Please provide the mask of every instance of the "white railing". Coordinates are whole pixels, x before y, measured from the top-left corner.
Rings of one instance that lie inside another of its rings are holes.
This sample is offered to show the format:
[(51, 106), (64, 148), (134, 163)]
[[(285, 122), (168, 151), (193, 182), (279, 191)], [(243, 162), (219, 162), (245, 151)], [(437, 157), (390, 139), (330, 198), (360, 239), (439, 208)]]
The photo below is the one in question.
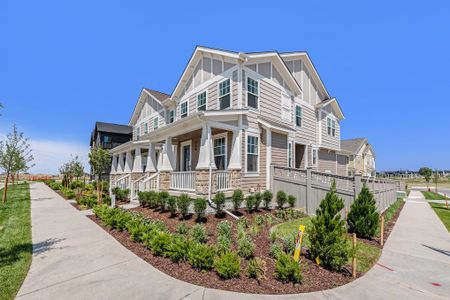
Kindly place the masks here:
[(116, 180), (115, 186), (120, 188), (123, 189), (130, 189), (129, 182), (131, 178), (131, 174), (126, 174), (128, 175), (125, 175)]
[(194, 171), (184, 171), (180, 172), (172, 172), (170, 178), (170, 187), (171, 189), (182, 190), (193, 191), (195, 190), (196, 172)]
[(142, 188), (142, 190), (147, 191), (159, 191), (159, 173), (156, 173), (146, 178), (141, 182)]
[(354, 178), (350, 177), (324, 173), (318, 172), (313, 171), (312, 173), (311, 171), (311, 177), (312, 183), (317, 184), (324, 186), (328, 188), (332, 186), (333, 180), (336, 184), (336, 188), (339, 189), (348, 190), (352, 190), (354, 187)]
[(217, 191), (223, 191), (230, 190), (231, 188), (231, 172), (227, 171), (216, 171), (216, 187)]
[(131, 199), (133, 200), (137, 198), (138, 196), (138, 192), (142, 191), (142, 184), (141, 184), (144, 179), (147, 175), (145, 175), (141, 177), (134, 181), (132, 181), (131, 188)]

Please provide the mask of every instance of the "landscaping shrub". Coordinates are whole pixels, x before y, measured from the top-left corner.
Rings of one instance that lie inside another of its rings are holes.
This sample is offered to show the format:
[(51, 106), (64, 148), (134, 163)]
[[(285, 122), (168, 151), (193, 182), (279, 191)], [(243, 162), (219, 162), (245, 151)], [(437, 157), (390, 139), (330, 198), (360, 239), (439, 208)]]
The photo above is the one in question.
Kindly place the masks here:
[(137, 217), (133, 217), (128, 223), (127, 225), (127, 229), (130, 234), (130, 239), (131, 241), (140, 242), (144, 239), (143, 238), (144, 233), (148, 232), (150, 228), (148, 224), (141, 219)]
[(191, 235), (193, 240), (199, 243), (206, 243), (207, 241), (207, 234), (206, 230), (204, 226), (200, 224), (197, 224), (193, 226), (191, 230)]
[(295, 196), (291, 195), (289, 195), (287, 199), (287, 201), (290, 207), (293, 208), (295, 205), (296, 200)]
[(334, 181), (332, 187), (320, 204), (318, 209), (316, 211), (316, 216), (312, 220), (312, 225), (309, 233), (310, 245), (310, 253), (313, 259), (319, 258), (322, 265), (330, 269), (335, 270), (340, 269), (347, 261), (349, 257), (349, 246), (346, 234), (345, 221), (341, 219), (340, 212), (344, 207), (344, 202), (336, 193), (336, 185)]
[(146, 201), (146, 197), (147, 193), (145, 192), (140, 191), (139, 193), (138, 191), (138, 200), (141, 207), (143, 207), (147, 204)]
[(356, 200), (351, 204), (350, 211), (347, 218), (347, 222), (350, 232), (356, 233), (357, 237), (367, 238), (371, 238), (375, 235), (378, 224), (379, 215), (376, 208), (376, 201), (373, 194), (369, 190), (365, 184), (364, 184)]
[(247, 259), (252, 257), (254, 253), (255, 249), (255, 245), (251, 238), (249, 236), (245, 236), (238, 240), (238, 253), (240, 257), (247, 258)]
[(244, 217), (242, 217), (238, 219), (236, 223), (239, 227), (240, 224), (243, 228), (247, 228), (248, 226), (248, 219)]
[(232, 240), (224, 236), (218, 236), (217, 239), (217, 252), (220, 256), (221, 255), (230, 251), (231, 251)]
[(208, 270), (212, 269), (214, 262), (215, 253), (215, 249), (208, 245), (194, 242), (189, 249), (188, 254), (188, 261), (193, 268), (200, 270)]
[(187, 216), (189, 211), (189, 209), (191, 202), (191, 198), (186, 194), (184, 193), (180, 195), (177, 200), (177, 205), (178, 209), (182, 215), (182, 216), (184, 220)]
[(180, 223), (177, 227), (177, 230), (176, 230), (178, 234), (183, 235), (184, 235), (188, 234), (190, 229), (186, 224), (186, 223), (182, 222), (184, 223)]
[[(90, 208), (94, 208), (93, 207), (98, 204), (97, 196), (92, 194), (91, 192), (86, 192), (76, 199), (78, 205), (83, 206)], [(108, 204), (106, 200), (104, 203), (104, 204)]]
[(169, 196), (169, 198), (167, 200), (167, 206), (171, 216), (174, 216), (176, 214), (177, 206), (177, 198), (173, 196)]
[(280, 208), (281, 210), (287, 201), (287, 196), (285, 192), (283, 191), (278, 191), (276, 195), (276, 199), (279, 210)]
[(72, 189), (68, 188), (64, 188), (60, 189), (60, 190), (64, 197), (68, 199), (72, 199), (75, 198), (75, 193)]
[(239, 224), (238, 222), (237, 227), (237, 238), (238, 240), (244, 237), (245, 237), (246, 233), (246, 232), (245, 228), (243, 224)]
[(263, 225), (265, 221), (265, 217), (261, 215), (257, 215), (256, 217), (255, 215), (254, 222), (257, 226), (261, 226)]
[(163, 221), (159, 220), (153, 220), (149, 222), (150, 230), (165, 232), (169, 232), (168, 231), (167, 227)]
[(217, 236), (221, 236), (231, 239), (232, 229), (232, 223), (226, 220), (218, 223), (216, 227)]
[(168, 253), (168, 248), (170, 244), (171, 244), (173, 240), (173, 236), (169, 233), (165, 232), (157, 232), (150, 242), (150, 248), (155, 256), (166, 256)]
[(277, 259), (279, 255), (283, 253), (281, 245), (278, 243), (272, 243), (270, 249), (269, 255), (274, 258)]
[(233, 191), (232, 199), (234, 211), (236, 211), (240, 208), (242, 203), (244, 199), (244, 197), (243, 193), (241, 189), (237, 189)]
[(114, 187), (112, 190), (112, 192), (115, 196), (117, 201), (118, 200), (126, 200), (130, 192), (130, 190), (128, 189), (122, 189), (119, 187)]
[(268, 210), (269, 208), (270, 210), (270, 206), (273, 196), (272, 192), (268, 190), (265, 190), (262, 195), (263, 200), (264, 204), (264, 208)]
[(225, 203), (225, 196), (223, 192), (218, 192), (213, 199), (213, 203), (217, 206), (215, 208), (217, 217), (218, 216), (222, 216)]
[(255, 278), (259, 283), (261, 280), (266, 278), (265, 275), (267, 271), (266, 262), (262, 259), (257, 257), (249, 260), (248, 265), (248, 270), (247, 270), (249, 279), (250, 278)]
[(259, 210), (262, 200), (262, 193), (258, 192), (254, 194), (255, 198), (254, 208), (257, 212)]
[(240, 259), (236, 254), (231, 252), (226, 252), (228, 253), (223, 254), (215, 259), (214, 263), (214, 267), (217, 273), (221, 278), (226, 279), (235, 278), (239, 277), (240, 271)]
[(251, 213), (253, 210), (255, 203), (255, 199), (254, 195), (249, 195), (248, 197), (247, 195), (246, 202), (246, 207), (248, 212)]
[(148, 192), (147, 193), (147, 203), (150, 208), (157, 208), (159, 204), (159, 196), (158, 192), (154, 191), (150, 191)]
[(181, 261), (185, 261), (187, 259), (187, 255), (189, 251), (190, 244), (190, 240), (186, 239), (183, 237), (174, 236), (172, 239), (171, 243), (167, 246), (166, 251), (166, 256), (168, 256), (171, 260), (171, 261), (176, 263)]
[(275, 277), (283, 282), (290, 282), (297, 283), (301, 282), (302, 278), (302, 270), (300, 264), (293, 259), (290, 255), (282, 253), (278, 257), (275, 266)]
[(295, 250), (296, 240), (297, 233), (295, 232), (292, 233), (284, 235), (281, 239), (282, 241), (283, 251), (288, 254), (293, 254), (294, 250)]
[(162, 211), (166, 210), (166, 206), (168, 201), (168, 199), (170, 196), (168, 192), (166, 191), (160, 191), (158, 195), (158, 204), (159, 206)]
[(269, 236), (270, 238), (271, 243), (274, 243), (275, 242), (277, 238), (277, 234), (275, 230), (271, 231)]
[(196, 198), (194, 202), (194, 210), (197, 215), (197, 219), (199, 220), (203, 218), (205, 216), (205, 212), (207, 207), (207, 202), (205, 198)]

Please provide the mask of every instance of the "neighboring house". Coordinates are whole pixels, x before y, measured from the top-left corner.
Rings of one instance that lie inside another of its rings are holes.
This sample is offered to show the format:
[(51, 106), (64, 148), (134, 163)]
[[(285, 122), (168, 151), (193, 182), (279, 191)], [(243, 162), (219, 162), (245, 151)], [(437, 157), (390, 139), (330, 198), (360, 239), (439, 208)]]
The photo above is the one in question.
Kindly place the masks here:
[(342, 153), (348, 155), (348, 162), (347, 171), (349, 176), (353, 176), (356, 174), (360, 174), (363, 176), (372, 177), (376, 177), (375, 157), (376, 159), (375, 153), (372, 147), (368, 142), (367, 138), (354, 138), (356, 139), (341, 140), (341, 147)]
[(131, 188), (134, 195), (138, 190), (154, 188), (168, 190), (173, 193), (186, 192), (199, 195), (209, 195), (221, 191), (227, 192), (240, 187), (246, 193), (270, 188), (271, 165), (304, 169), (310, 167), (318, 171), (346, 175), (346, 156), (337, 154), (341, 151), (340, 134), (340, 122), (344, 117), (337, 100), (330, 96), (306, 52), (281, 53), (275, 52), (240, 53), (197, 46), (172, 93), (167, 94), (144, 88), (141, 92), (129, 123), (133, 128), (133, 140), (112, 149), (113, 161), (111, 184)]
[[(100, 122), (96, 122), (93, 130), (91, 134), (90, 147), (100, 147), (109, 150), (129, 141), (132, 139), (132, 132), (133, 128), (131, 126)], [(109, 169), (101, 179), (108, 179), (110, 171)], [(91, 172), (92, 175), (92, 169)]]

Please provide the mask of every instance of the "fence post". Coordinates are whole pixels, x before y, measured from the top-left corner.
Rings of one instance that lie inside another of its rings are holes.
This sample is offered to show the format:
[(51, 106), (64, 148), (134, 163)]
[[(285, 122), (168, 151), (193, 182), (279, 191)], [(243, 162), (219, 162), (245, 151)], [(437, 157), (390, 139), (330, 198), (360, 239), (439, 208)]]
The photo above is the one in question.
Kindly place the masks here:
[(309, 210), (311, 210), (312, 196), (312, 176), (311, 171), (312, 173), (312, 167), (307, 167), (306, 172), (306, 211), (309, 216), (312, 212)]
[(354, 199), (356, 200), (361, 190), (361, 174), (355, 174), (354, 179)]

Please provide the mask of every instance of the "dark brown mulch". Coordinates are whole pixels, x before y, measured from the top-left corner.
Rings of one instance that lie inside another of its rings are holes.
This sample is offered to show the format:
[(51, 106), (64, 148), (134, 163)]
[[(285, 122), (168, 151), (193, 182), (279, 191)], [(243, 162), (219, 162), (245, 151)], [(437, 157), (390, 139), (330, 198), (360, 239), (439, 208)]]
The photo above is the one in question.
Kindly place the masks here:
[[(101, 220), (93, 216), (89, 216), (92, 220), (101, 226), (123, 245), (140, 257), (161, 271), (175, 278), (198, 285), (212, 288), (246, 293), (265, 294), (288, 294), (309, 292), (330, 289), (353, 281), (350, 272), (351, 266), (347, 266), (343, 272), (331, 272), (317, 265), (311, 260), (302, 255), (301, 262), (303, 266), (303, 280), (301, 284), (282, 283), (274, 277), (275, 265), (275, 260), (269, 256), (270, 245), (269, 234), (270, 228), (264, 225), (260, 232), (253, 237), (256, 247), (255, 256), (264, 259), (267, 269), (266, 278), (259, 283), (254, 279), (247, 278), (247, 260), (241, 260), (241, 277), (236, 279), (222, 280), (214, 271), (202, 272), (196, 271), (186, 262), (176, 264), (165, 258), (153, 256), (151, 252), (142, 244), (130, 241), (128, 232), (121, 232), (103, 226)], [(161, 220), (165, 222), (169, 230), (173, 232), (182, 221), (178, 217), (170, 217), (168, 212), (161, 212), (139, 207), (132, 210), (141, 212), (149, 218)], [(235, 219), (227, 215), (222, 218), (218, 218), (213, 215), (209, 215), (202, 221), (208, 232), (208, 243), (215, 243), (215, 228), (220, 221), (228, 220), (234, 223)], [(250, 214), (241, 209), (240, 213), (249, 219), (249, 223), (256, 215), (269, 213), (265, 210)], [(194, 215), (183, 221), (190, 226), (198, 223)]]

